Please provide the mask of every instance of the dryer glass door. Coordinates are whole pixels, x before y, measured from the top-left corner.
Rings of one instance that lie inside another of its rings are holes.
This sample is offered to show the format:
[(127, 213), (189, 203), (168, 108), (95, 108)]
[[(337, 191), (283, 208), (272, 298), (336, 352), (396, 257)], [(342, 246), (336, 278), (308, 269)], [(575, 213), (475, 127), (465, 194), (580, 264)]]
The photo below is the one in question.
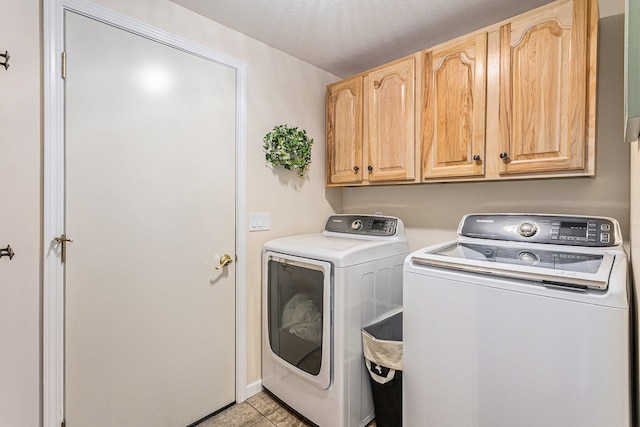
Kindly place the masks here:
[(267, 327), (270, 351), (277, 361), (303, 378), (322, 389), (328, 388), (330, 384), (331, 314), (331, 265), (327, 262), (312, 260), (286, 255), (266, 254), (266, 269)]

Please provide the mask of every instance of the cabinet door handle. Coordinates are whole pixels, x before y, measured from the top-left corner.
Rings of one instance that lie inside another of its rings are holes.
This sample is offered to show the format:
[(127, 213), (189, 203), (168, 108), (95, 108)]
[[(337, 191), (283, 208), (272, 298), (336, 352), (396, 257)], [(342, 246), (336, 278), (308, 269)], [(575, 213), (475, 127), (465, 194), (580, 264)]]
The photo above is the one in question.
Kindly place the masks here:
[(481, 158), (480, 155), (477, 154), (473, 156), (473, 160), (477, 162), (480, 161)]
[(367, 171), (372, 171), (373, 169), (373, 168), (370, 164), (367, 169), (369, 170)]
[(356, 165), (356, 166), (353, 167), (354, 172), (358, 173), (356, 172), (358, 172), (360, 168)]
[(500, 153), (499, 157), (504, 160), (508, 158), (508, 154), (505, 152), (501, 152), (503, 153)]

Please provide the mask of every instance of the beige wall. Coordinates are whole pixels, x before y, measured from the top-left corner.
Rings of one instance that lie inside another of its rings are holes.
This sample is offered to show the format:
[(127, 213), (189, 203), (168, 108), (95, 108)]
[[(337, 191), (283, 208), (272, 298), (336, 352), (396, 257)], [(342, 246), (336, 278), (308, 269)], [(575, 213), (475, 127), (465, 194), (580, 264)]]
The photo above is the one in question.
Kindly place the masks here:
[(40, 418), (40, 272), (41, 180), (40, 43), (39, 1), (0, 0), (5, 18), (0, 26), (0, 51), (9, 50), (9, 69), (0, 68), (0, 248), (10, 244), (16, 254), (12, 261), (4, 257), (0, 260), (0, 426), (38, 426)]
[[(630, 144), (630, 240), (630, 256), (632, 268), (632, 279), (634, 283), (636, 308), (640, 302), (640, 206), (640, 145), (638, 140)], [(636, 326), (638, 321), (638, 311), (637, 308), (635, 314)], [(640, 422), (640, 412), (637, 416), (636, 422)], [(640, 339), (640, 329), (637, 332), (637, 339)], [(640, 380), (640, 372), (637, 372), (638, 378)]]
[[(631, 215), (630, 222), (630, 256), (632, 268), (632, 280), (634, 284), (635, 294), (635, 303), (637, 308), (640, 302), (640, 293), (639, 289), (640, 281), (640, 189), (640, 144), (636, 141), (630, 144), (631, 155), (630, 157), (631, 169), (630, 208)], [(638, 314), (636, 308), (635, 316), (636, 326), (637, 328)], [(636, 414), (636, 423), (640, 422), (640, 414)], [(637, 335), (637, 339), (640, 338), (640, 331), (636, 331)], [(638, 378), (640, 380), (640, 372), (637, 372)]]
[[(409, 185), (399, 186), (344, 189), (343, 206), (345, 212), (379, 212), (400, 217), (404, 220), (410, 245), (414, 250), (453, 237), (459, 221), (464, 214), (475, 212), (536, 212), (610, 216), (618, 219), (622, 226), (624, 237), (628, 240), (629, 226), (629, 145), (623, 143), (623, 84), (622, 80), (624, 16), (622, 14), (625, 2), (615, 2), (601, 1), (601, 11), (599, 42), (597, 109), (597, 153), (595, 178), (574, 178), (539, 180)], [(616, 15), (603, 17), (603, 9)]]

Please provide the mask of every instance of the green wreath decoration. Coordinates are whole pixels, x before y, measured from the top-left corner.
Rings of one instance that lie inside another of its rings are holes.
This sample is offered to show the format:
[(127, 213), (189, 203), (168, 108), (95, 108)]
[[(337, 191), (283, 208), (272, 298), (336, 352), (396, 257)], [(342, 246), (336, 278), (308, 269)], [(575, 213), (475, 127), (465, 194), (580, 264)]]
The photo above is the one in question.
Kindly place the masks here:
[(298, 127), (290, 127), (286, 125), (277, 125), (263, 137), (265, 156), (266, 161), (274, 166), (282, 166), (288, 170), (294, 170), (300, 177), (304, 177), (305, 174), (311, 161), (311, 148), (314, 141), (308, 137), (305, 130), (298, 130)]

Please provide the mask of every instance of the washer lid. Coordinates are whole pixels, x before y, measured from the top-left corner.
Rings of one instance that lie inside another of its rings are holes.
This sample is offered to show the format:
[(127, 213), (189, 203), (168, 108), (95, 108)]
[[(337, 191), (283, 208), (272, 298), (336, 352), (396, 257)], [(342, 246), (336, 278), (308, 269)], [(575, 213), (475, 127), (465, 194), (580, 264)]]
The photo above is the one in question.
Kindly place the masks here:
[(475, 239), (461, 239), (457, 241), (436, 247), (431, 251), (415, 253), (410, 260), (414, 264), (459, 270), (508, 278), (538, 282), (546, 286), (559, 286), (580, 289), (606, 290), (615, 258), (614, 252), (602, 251), (589, 252), (576, 250), (570, 251), (554, 249), (548, 245), (494, 244), (490, 241)]

